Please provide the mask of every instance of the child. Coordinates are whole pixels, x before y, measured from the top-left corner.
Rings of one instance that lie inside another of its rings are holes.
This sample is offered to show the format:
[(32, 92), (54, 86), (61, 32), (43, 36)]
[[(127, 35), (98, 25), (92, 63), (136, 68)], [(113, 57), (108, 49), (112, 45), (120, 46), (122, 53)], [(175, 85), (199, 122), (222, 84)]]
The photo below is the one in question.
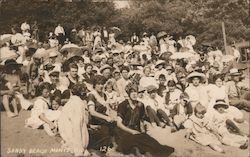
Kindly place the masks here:
[(181, 129), (179, 128), (183, 127), (183, 123), (192, 115), (193, 111), (192, 107), (189, 101), (189, 95), (188, 97), (187, 93), (182, 93), (180, 96), (180, 102), (174, 106), (174, 107), (173, 111), (170, 116), (173, 118), (173, 121), (177, 129)]
[[(42, 125), (47, 133), (48, 133), (47, 130), (54, 130), (57, 126), (52, 122), (57, 119), (58, 119), (59, 116), (50, 110), (49, 111), (49, 107), (51, 107), (51, 102), (49, 97), (51, 89), (51, 85), (49, 83), (45, 82), (39, 86), (39, 96), (34, 103), (34, 106), (31, 111), (31, 117), (29, 118), (25, 121), (25, 125), (26, 127), (30, 127), (33, 129), (39, 129)], [(48, 134), (52, 136), (54, 135), (50, 134)]]
[(149, 120), (153, 127), (156, 127), (157, 125), (164, 128), (167, 124), (168, 126), (170, 122), (169, 116), (168, 118), (169, 113), (169, 109), (168, 111), (164, 106), (164, 99), (157, 94), (157, 87), (153, 86), (155, 85), (151, 85), (147, 87), (147, 94), (148, 92), (147, 102), (145, 102), (146, 110)]
[[(244, 136), (241, 132), (236, 126), (232, 120), (229, 120), (226, 110), (229, 106), (226, 104), (224, 100), (216, 100), (216, 102), (213, 107), (216, 111), (213, 115), (212, 120), (210, 120), (210, 125), (213, 131), (218, 134), (221, 138), (221, 142), (226, 145), (242, 148), (240, 149), (246, 149), (248, 146), (248, 140), (247, 136)], [(229, 130), (229, 129), (233, 130), (237, 130), (237, 134), (230, 133)]]
[(186, 138), (189, 139), (189, 138), (200, 144), (204, 146), (208, 146), (217, 151), (223, 154), (224, 150), (218, 146), (222, 144), (221, 143), (218, 139), (216, 135), (210, 132), (208, 127), (207, 126), (208, 122), (204, 116), (206, 112), (206, 108), (200, 104), (199, 103), (195, 106), (194, 111), (194, 115), (190, 116), (188, 120), (184, 123), (184, 126), (187, 130)]
[(167, 90), (166, 83), (166, 78), (164, 74), (160, 74), (159, 77), (159, 87), (157, 91), (157, 94), (162, 97), (166, 94), (166, 88)]
[(51, 129), (49, 125), (47, 124), (45, 124), (43, 125), (44, 129), (48, 135), (53, 136), (57, 135), (59, 133), (58, 130), (58, 120), (60, 116), (62, 109), (60, 95), (60, 93), (55, 93), (51, 98), (51, 109), (48, 110), (45, 114), (45, 115), (47, 118), (52, 120), (52, 124), (53, 122), (55, 126), (55, 128)]
[[(116, 111), (119, 103), (120, 103), (120, 100), (118, 99), (119, 97), (117, 96), (117, 92), (113, 90), (113, 85), (111, 81), (108, 81), (105, 86), (105, 93), (107, 97), (106, 103), (107, 102), (111, 110), (110, 109), (109, 114), (115, 114), (116, 116)], [(115, 112), (113, 112), (114, 110)]]

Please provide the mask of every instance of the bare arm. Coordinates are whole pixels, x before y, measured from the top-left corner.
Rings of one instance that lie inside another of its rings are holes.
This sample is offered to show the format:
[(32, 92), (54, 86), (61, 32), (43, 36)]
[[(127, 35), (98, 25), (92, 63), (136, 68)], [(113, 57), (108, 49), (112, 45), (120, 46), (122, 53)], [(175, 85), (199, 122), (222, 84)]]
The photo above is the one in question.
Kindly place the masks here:
[(106, 120), (107, 122), (111, 122), (112, 121), (111, 118), (103, 114), (96, 112), (94, 106), (92, 105), (93, 106), (89, 106), (89, 112), (91, 116), (92, 114), (92, 116)]

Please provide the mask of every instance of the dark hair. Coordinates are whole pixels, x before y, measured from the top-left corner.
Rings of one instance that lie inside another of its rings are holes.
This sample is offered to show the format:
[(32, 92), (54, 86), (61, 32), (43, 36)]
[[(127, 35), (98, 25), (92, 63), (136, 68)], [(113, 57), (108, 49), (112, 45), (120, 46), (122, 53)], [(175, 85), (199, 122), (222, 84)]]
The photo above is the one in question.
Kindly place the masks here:
[(176, 84), (174, 80), (169, 80), (167, 84), (167, 86), (172, 87), (176, 86)]
[(83, 83), (76, 83), (78, 84), (74, 84), (71, 90), (73, 96), (74, 95), (81, 97), (82, 99), (86, 98), (87, 92), (87, 88), (85, 84)]
[(70, 90), (69, 89), (65, 90), (63, 93), (62, 91), (61, 98), (64, 99), (69, 99), (70, 97)]
[(159, 79), (166, 79), (166, 76), (164, 74), (160, 74), (159, 77)]
[(128, 73), (130, 71), (129, 67), (125, 66), (122, 66), (120, 70), (121, 74), (123, 70), (126, 70)]
[(213, 79), (213, 83), (215, 83), (217, 79), (222, 79), (220, 80), (224, 81), (224, 75), (222, 74), (218, 74), (214, 76)]
[(138, 92), (138, 86), (132, 83), (129, 83), (125, 88), (126, 93), (129, 95), (130, 95), (130, 93), (134, 92)]
[(93, 82), (93, 87), (96, 88), (94, 87), (98, 84), (104, 85), (106, 82), (107, 81), (105, 77), (101, 75), (96, 75)]
[(51, 95), (50, 100), (52, 104), (53, 100), (55, 100), (60, 106), (61, 104), (61, 91), (59, 90), (57, 90)]
[(77, 64), (73, 63), (72, 63), (69, 65), (70, 69), (72, 68), (77, 69), (78, 69), (78, 68)]
[(89, 63), (88, 63), (86, 64), (85, 64), (84, 68), (86, 72), (87, 67), (90, 66), (93, 68), (93, 65)]
[(37, 92), (38, 96), (41, 96), (44, 89), (48, 89), (50, 92), (52, 89), (52, 88), (51, 84), (47, 82), (44, 82), (38, 86), (38, 94)]

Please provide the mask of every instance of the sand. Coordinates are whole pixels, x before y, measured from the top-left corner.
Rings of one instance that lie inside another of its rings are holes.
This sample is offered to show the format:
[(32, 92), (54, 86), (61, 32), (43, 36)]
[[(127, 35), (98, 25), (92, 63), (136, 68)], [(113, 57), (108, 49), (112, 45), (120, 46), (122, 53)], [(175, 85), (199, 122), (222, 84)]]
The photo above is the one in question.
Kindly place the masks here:
[[(50, 137), (42, 130), (34, 130), (24, 127), (25, 118), (26, 120), (30, 115), (30, 111), (21, 111), (19, 116), (14, 118), (7, 118), (6, 113), (1, 111), (1, 157), (17, 157), (17, 153), (21, 157), (68, 157), (73, 156), (69, 153), (65, 152), (61, 149), (61, 141), (60, 137)], [(222, 146), (227, 153), (223, 154), (214, 151), (207, 147), (202, 146), (190, 140), (184, 139), (185, 131), (180, 131), (175, 133), (168, 136), (162, 137), (167, 139), (168, 145), (173, 147), (177, 150), (170, 157), (249, 157), (249, 149), (243, 150), (234, 147), (226, 146)], [(244, 112), (245, 117), (249, 123), (249, 113)]]

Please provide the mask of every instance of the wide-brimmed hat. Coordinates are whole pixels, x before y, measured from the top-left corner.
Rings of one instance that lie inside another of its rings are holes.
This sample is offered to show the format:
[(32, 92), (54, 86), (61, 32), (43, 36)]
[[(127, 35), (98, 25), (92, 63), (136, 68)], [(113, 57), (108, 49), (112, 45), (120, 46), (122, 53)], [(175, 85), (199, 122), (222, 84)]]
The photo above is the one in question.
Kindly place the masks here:
[(59, 71), (55, 71), (53, 70), (49, 72), (49, 76), (52, 76), (59, 77), (60, 72)]
[(231, 70), (230, 68), (229, 74), (232, 76), (239, 76), (243, 74), (241, 73), (240, 73), (238, 69), (234, 68), (232, 68)]
[(152, 92), (157, 90), (157, 87), (153, 85), (150, 85), (146, 88), (148, 93)]
[(143, 87), (141, 86), (138, 86), (138, 93), (142, 93), (143, 92), (147, 90)]
[(198, 72), (194, 71), (195, 72), (190, 73), (187, 77), (188, 82), (191, 82), (194, 77), (199, 77), (202, 83), (203, 82), (204, 82), (206, 77), (205, 76), (203, 73)]
[(173, 70), (173, 67), (170, 65), (169, 65), (164, 68), (167, 70)]
[(17, 63), (16, 60), (12, 59), (8, 59), (4, 62), (4, 66), (22, 66), (22, 64)]
[(58, 55), (59, 54), (54, 51), (53, 51), (49, 53), (49, 57), (52, 58), (53, 57), (57, 57)]
[(155, 68), (158, 68), (159, 65), (165, 65), (166, 64), (164, 60), (158, 60), (156, 63)]
[(101, 73), (106, 69), (112, 69), (112, 67), (106, 64), (107, 65), (103, 65), (100, 69), (100, 73)]
[(226, 109), (230, 107), (229, 106), (225, 101), (226, 100), (216, 100), (216, 101), (213, 107), (213, 108), (217, 109), (216, 108), (222, 107)]

